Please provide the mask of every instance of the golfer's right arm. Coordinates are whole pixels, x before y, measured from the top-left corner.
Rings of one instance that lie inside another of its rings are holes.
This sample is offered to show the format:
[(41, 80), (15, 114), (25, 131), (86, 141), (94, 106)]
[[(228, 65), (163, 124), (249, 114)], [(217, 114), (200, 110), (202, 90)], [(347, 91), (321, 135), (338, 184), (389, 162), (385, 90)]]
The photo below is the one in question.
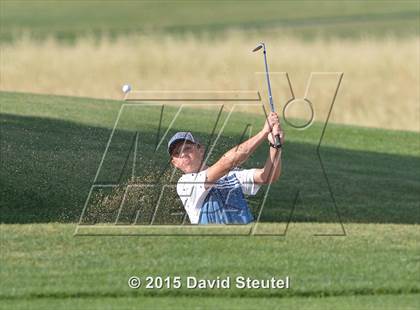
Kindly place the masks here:
[(244, 163), (262, 142), (266, 140), (269, 133), (271, 132), (272, 124), (274, 124), (277, 119), (277, 114), (271, 113), (267, 119), (263, 129), (255, 135), (243, 143), (238, 145), (231, 149), (227, 152), (213, 165), (207, 169), (207, 177), (205, 185), (206, 189), (210, 187), (219, 179), (225, 175), (234, 168)]

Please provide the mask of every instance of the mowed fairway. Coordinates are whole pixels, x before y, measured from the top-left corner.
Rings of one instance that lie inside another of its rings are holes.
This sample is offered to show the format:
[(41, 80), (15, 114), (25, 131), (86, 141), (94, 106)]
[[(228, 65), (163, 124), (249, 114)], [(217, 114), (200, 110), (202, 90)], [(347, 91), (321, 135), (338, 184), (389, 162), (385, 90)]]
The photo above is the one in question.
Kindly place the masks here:
[(358, 37), (365, 34), (383, 36), (391, 33), (401, 35), (416, 34), (419, 6), (413, 1), (399, 1), (398, 5), (387, 1), (349, 2), (338, 2), (320, 1), (316, 2), (270, 1), (247, 2), (240, 5), (235, 1), (216, 2), (204, 0), (192, 2), (174, 1), (170, 2), (120, 1), (104, 1), (63, 3), (59, 1), (5, 1), (1, 2), (2, 16), (2, 28), (0, 32), (0, 41), (13, 41), (13, 38), (28, 31), (34, 38), (44, 38), (51, 35), (60, 40), (72, 42), (82, 35), (108, 36), (114, 37), (130, 33), (148, 32), (177, 34), (192, 33), (197, 34), (208, 33), (216, 35), (228, 29), (262, 30), (280, 27), (287, 33), (306, 38), (316, 35), (347, 37)]
[[(400, 309), (416, 308), (420, 294), (420, 286), (418, 281), (419, 261), (417, 242), (420, 235), (416, 225), (347, 224), (348, 237), (315, 237), (310, 235), (314, 224), (293, 224), (287, 237), (73, 237), (74, 225), (66, 224), (31, 224), (25, 225), (1, 225), (3, 255), (2, 262), (1, 301), (5, 309), (14, 306), (59, 309), (69, 308), (92, 309), (110, 309), (114, 307), (141, 308), (194, 308), (253, 309), (263, 306), (280, 309), (286, 306), (335, 309), (373, 308)], [(289, 276), (291, 280), (291, 288), (287, 290), (247, 289), (188, 289), (184, 286), (179, 289), (130, 289), (127, 284), (128, 278), (134, 275), (141, 276), (192, 276), (209, 279), (229, 276), (233, 278), (240, 275), (261, 279)]]
[[(320, 152), (346, 233), (341, 236), (313, 236), (319, 233), (343, 233), (337, 215), (328, 203), (329, 196), (319, 191), (323, 179), (316, 150), (323, 124), (318, 122), (305, 132), (297, 131), (285, 125), (288, 138), (284, 153), (284, 173), (280, 182), (271, 188), (262, 217), (266, 230), (283, 236), (215, 237), (74, 236), (76, 225), (122, 102), (77, 98), (1, 92), (1, 154), (2, 158), (1, 173), (1, 272), (0, 303), (3, 308), (51, 308), (108, 309), (125, 306), (129, 308), (267, 308), (389, 308), (416, 308), (420, 297), (419, 268), (419, 175), (419, 133), (362, 128), (329, 124), (321, 144)], [(130, 289), (127, 284), (128, 278), (134, 276), (194, 276), (207, 279), (242, 276), (260, 279), (290, 276), (292, 288), (285, 290), (201, 289)], [(127, 152), (117, 152), (118, 147), (126, 151), (135, 131), (152, 144), (156, 141), (156, 120), (161, 109), (144, 108), (122, 115), (114, 151), (109, 162), (104, 162), (104, 180), (121, 175), (121, 160), (127, 157)], [(245, 124), (251, 124), (253, 133), (263, 124), (260, 116), (239, 110), (225, 128), (217, 154), (241, 139)], [(207, 142), (214, 120), (214, 110), (191, 109), (175, 126), (174, 130), (189, 127)], [(154, 163), (153, 173), (138, 166), (139, 177), (152, 176), (166, 167), (158, 166), (167, 161), (163, 151), (154, 153), (145, 146), (142, 162), (146, 167)], [(262, 146), (246, 167), (262, 164), (268, 147)], [(176, 109), (168, 106), (162, 120), (163, 127), (158, 136), (163, 134)], [(297, 205), (292, 204), (299, 189), (302, 193)], [(285, 227), (288, 220), (292, 220), (285, 234)]]

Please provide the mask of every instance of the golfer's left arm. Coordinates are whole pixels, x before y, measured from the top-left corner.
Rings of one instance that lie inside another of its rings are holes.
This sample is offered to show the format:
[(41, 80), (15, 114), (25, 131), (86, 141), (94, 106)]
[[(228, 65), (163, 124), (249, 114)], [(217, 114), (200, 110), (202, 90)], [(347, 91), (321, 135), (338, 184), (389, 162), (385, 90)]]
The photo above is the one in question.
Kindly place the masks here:
[[(260, 169), (256, 169), (254, 176), (254, 183), (261, 184), (270, 184), (278, 180), (281, 174), (282, 163), (281, 158), (282, 148), (277, 149), (273, 147), (270, 147), (268, 156), (264, 167)], [(281, 138), (282, 146), (284, 143), (284, 135), (279, 124), (276, 124), (273, 128), (272, 132), (269, 135), (269, 140), (272, 144), (274, 141), (273, 137), (277, 134), (279, 134)]]

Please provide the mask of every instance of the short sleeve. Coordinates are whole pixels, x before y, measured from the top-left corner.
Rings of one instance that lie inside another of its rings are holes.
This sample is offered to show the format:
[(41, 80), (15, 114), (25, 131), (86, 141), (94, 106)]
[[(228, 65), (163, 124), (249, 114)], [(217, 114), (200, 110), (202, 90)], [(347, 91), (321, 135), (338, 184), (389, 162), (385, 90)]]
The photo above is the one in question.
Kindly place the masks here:
[(206, 180), (207, 174), (207, 169), (198, 173), (192, 173), (183, 175), (179, 180), (177, 184), (177, 192), (189, 216), (190, 220), (192, 224), (198, 223), (200, 213), (203, 201), (204, 201), (210, 189), (206, 189), (204, 185)]
[(234, 172), (241, 185), (242, 190), (244, 194), (249, 195), (256, 195), (261, 186), (261, 185), (254, 183), (254, 176), (256, 169), (248, 169), (246, 170), (235, 170)]

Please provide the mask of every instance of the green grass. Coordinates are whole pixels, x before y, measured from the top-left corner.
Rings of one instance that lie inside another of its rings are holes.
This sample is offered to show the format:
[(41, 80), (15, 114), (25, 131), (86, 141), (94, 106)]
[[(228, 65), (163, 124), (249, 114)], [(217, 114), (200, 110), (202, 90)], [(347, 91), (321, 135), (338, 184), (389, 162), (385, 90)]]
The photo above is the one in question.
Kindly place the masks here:
[[(323, 123), (316, 123), (307, 131), (298, 131), (286, 126), (287, 140), (284, 151), (284, 175), (270, 190), (262, 220), (277, 224), (260, 224), (269, 232), (283, 233), (297, 192), (301, 192), (287, 234), (281, 237), (173, 237), (73, 236), (83, 206), (122, 102), (90, 99), (2, 92), (0, 96), (1, 112), (1, 204), (0, 221), (1, 259), (0, 304), (2, 308), (48, 308), (105, 309), (119, 306), (153, 308), (282, 308), (347, 309), (362, 308), (407, 309), (418, 308), (420, 289), (418, 278), (420, 257), (418, 249), (419, 231), (419, 133), (355, 127), (329, 123), (319, 150), (347, 235), (339, 237), (313, 236), (319, 233), (341, 233), (340, 226), (324, 192), (325, 184), (316, 151)], [(124, 172), (121, 182), (125, 182), (128, 172), (121, 169), (134, 133), (138, 131), (143, 143), (139, 155), (142, 159), (137, 171), (138, 178), (150, 177), (150, 166), (156, 171), (165, 172), (165, 150), (152, 151), (156, 141), (160, 109), (150, 107), (139, 110), (130, 108), (123, 115), (99, 178), (114, 179)], [(205, 278), (243, 275), (262, 279), (289, 275), (292, 280), (292, 288), (288, 290), (170, 290), (131, 290), (126, 283), (131, 275), (195, 276)], [(254, 131), (262, 126), (262, 117), (238, 111), (227, 125), (213, 160), (222, 152), (240, 140), (245, 125), (250, 123)], [(173, 130), (189, 128), (204, 141), (208, 141), (217, 110), (190, 110), (176, 122)], [(246, 167), (262, 164), (267, 151), (265, 144), (259, 148)], [(162, 123), (164, 130), (171, 121), (175, 108), (165, 107)], [(254, 208), (264, 192), (250, 202)], [(216, 130), (227, 116), (223, 112)]]
[(93, 297), (83, 298), (69, 298), (65, 299), (55, 298), (16, 300), (3, 302), (4, 307), (8, 309), (14, 307), (14, 309), (67, 309), (71, 308), (76, 309), (114, 309), (124, 307), (124, 309), (143, 309), (187, 309), (254, 309), (258, 308), (271, 309), (329, 309), (333, 310), (338, 309), (416, 309), (418, 305), (419, 294), (414, 294), (406, 295), (361, 296), (346, 296), (323, 298), (300, 298), (296, 297), (292, 298), (251, 298), (213, 297), (209, 298), (203, 297), (197, 297), (193, 298), (189, 297), (163, 297), (159, 298), (153, 297), (145, 297), (141, 299), (134, 297), (107, 297), (97, 298)]
[[(23, 223), (74, 222), (78, 220), (100, 162), (117, 115), (122, 102), (78, 98), (10, 93), (2, 92), (1, 97), (2, 112), (1, 175), (1, 203), (3, 211), (0, 216), (0, 221), (6, 223)], [(380, 130), (328, 124), (319, 153), (343, 222), (378, 223), (419, 223), (418, 202), (420, 198), (418, 169), (420, 165), (418, 133)], [(316, 151), (323, 123), (316, 123), (309, 130), (299, 131), (286, 127), (287, 141), (283, 156), (284, 166), (282, 179), (272, 186), (262, 216), (262, 221), (286, 222), (293, 210), (293, 221), (328, 222), (338, 222), (337, 213), (334, 209)], [(123, 113), (96, 183), (106, 182), (125, 183), (131, 171), (132, 153), (125, 168), (124, 163), (133, 140), (134, 130), (139, 131), (139, 148), (136, 175), (142, 182), (147, 181), (154, 183), (176, 183), (179, 172), (172, 181), (166, 177), (171, 170), (164, 146), (154, 153), (160, 114), (160, 107), (130, 108)], [(245, 125), (251, 124), (254, 132), (262, 127), (263, 117), (239, 112), (233, 114), (209, 162), (213, 162), (225, 151), (240, 141)], [(170, 133), (176, 130), (192, 130), (207, 146), (219, 109), (202, 110), (186, 109), (186, 113), (180, 116)], [(267, 153), (267, 146), (261, 146), (244, 167), (249, 168), (263, 166)], [(176, 108), (166, 107), (160, 132), (160, 138), (175, 114)], [(267, 187), (249, 201), (257, 214)], [(164, 204), (183, 209), (171, 190)], [(215, 132), (220, 129), (227, 113), (222, 113)], [(128, 222), (133, 214), (126, 214)]]
[[(367, 308), (375, 308), (379, 306), (405, 308), (418, 306), (418, 295), (420, 291), (418, 276), (420, 258), (417, 243), (420, 233), (417, 225), (349, 224), (347, 237), (315, 237), (310, 234), (316, 224), (294, 224), (286, 237), (193, 237), (73, 237), (74, 224), (34, 224), (30, 225), (1, 225), (2, 255), (2, 280), (0, 286), (0, 299), (4, 305), (30, 305), (36, 308), (66, 306), (95, 309), (120, 303), (132, 307), (136, 304), (151, 307), (151, 296), (155, 304), (166, 308), (174, 305), (192, 308), (202, 304), (209, 308), (224, 304), (235, 303), (229, 308), (246, 306), (252, 309), (263, 303), (269, 306), (274, 304), (292, 307), (320, 308), (326, 305), (330, 308), (350, 308), (357, 305)], [(134, 290), (127, 287), (127, 279), (133, 275), (144, 277), (148, 275), (191, 276), (210, 279), (220, 277), (242, 275), (260, 279), (289, 276), (291, 280), (291, 288), (287, 290), (246, 290), (234, 288), (227, 290), (220, 289), (190, 290), (184, 286), (180, 289), (147, 290), (143, 288)]]
[(22, 32), (29, 31), (35, 38), (44, 38), (49, 35), (68, 41), (74, 40), (81, 35), (93, 34), (99, 37), (106, 35), (115, 36), (130, 33), (148, 33), (152, 32), (181, 33), (187, 32), (216, 34), (227, 29), (268, 29), (281, 26), (282, 32), (307, 38), (317, 35), (348, 37), (358, 37), (362, 35), (385, 36), (391, 33), (398, 35), (416, 34), (418, 29), (419, 7), (417, 1), (400, 1), (396, 3), (389, 1), (359, 1), (355, 2), (345, 1), (248, 1), (241, 3), (237, 1), (199, 1), (191, 2), (187, 1), (167, 2), (125, 1), (121, 2), (111, 1), (66, 2), (58, 1), (1, 1), (1, 40), (11, 40)]

